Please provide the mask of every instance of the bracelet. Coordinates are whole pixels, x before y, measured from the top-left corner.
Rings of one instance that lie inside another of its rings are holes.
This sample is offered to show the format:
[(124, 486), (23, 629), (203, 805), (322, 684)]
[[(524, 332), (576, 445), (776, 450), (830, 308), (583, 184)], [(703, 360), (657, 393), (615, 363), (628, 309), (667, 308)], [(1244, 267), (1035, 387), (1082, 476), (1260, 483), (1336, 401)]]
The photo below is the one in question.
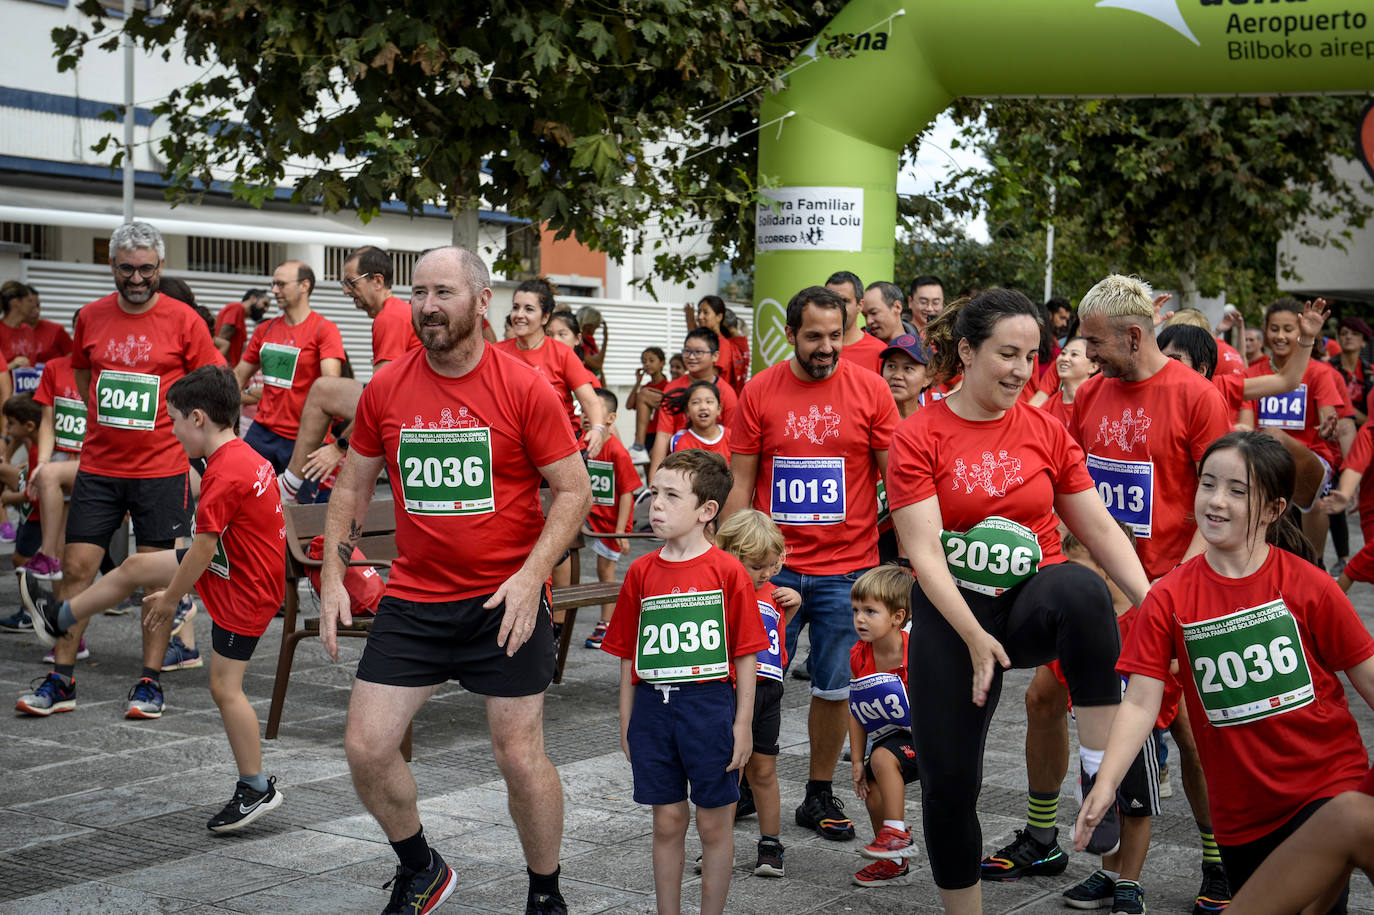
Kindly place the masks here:
[(1313, 346), (1316, 342), (1315, 337), (1313, 340), (1305, 341), (1299, 338), (1298, 342), (1300, 346), (1309, 347)]

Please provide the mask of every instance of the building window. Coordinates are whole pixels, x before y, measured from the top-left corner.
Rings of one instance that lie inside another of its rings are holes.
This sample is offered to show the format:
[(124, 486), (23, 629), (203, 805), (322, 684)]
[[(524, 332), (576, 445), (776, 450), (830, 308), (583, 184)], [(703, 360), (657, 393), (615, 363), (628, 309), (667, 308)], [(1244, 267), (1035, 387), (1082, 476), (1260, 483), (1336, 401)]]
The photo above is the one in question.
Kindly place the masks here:
[(194, 271), (261, 276), (270, 275), (277, 264), (284, 259), (280, 245), (268, 242), (189, 236), (187, 240), (187, 269)]
[(0, 241), (27, 245), (29, 250), (21, 256), (25, 259), (40, 260), (55, 260), (57, 256), (57, 231), (56, 227), (34, 224), (0, 222)]
[(506, 245), (505, 256), (508, 261), (517, 266), (506, 274), (509, 280), (523, 280), (541, 276), (540, 233), (535, 223), (508, 226), (506, 230)]
[[(412, 282), (413, 268), (423, 252), (411, 251), (389, 250), (393, 267), (392, 284), (396, 286), (410, 286)], [(331, 246), (325, 248), (325, 262), (324, 271), (321, 281), (341, 281), (343, 274), (343, 267), (348, 258), (357, 248)]]

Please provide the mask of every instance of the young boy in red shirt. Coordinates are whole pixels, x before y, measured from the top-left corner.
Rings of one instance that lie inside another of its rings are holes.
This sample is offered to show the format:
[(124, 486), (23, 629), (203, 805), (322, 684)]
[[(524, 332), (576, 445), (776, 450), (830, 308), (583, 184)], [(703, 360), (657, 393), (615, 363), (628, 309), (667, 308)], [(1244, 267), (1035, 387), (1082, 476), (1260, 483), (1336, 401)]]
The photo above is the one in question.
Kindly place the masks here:
[[(20, 596), (35, 620), (34, 635), (50, 646), (76, 623), (118, 603), (140, 586), (146, 589), (142, 625), (151, 631), (170, 620), (179, 601), (194, 585), (213, 619), (210, 691), (220, 711), (239, 774), (233, 798), (206, 826), (217, 833), (240, 829), (281, 804), (283, 796), (263, 774), (258, 719), (241, 685), (247, 664), (284, 595), (284, 522), (274, 473), (269, 463), (235, 435), (239, 412), (239, 388), (232, 373), (222, 366), (203, 366), (180, 379), (167, 390), (167, 404), (175, 435), (190, 458), (206, 458), (192, 544), (185, 550), (131, 554), (120, 566), (69, 601), (58, 602), (43, 582), (23, 575)], [(163, 646), (157, 646), (153, 658), (145, 650), (144, 677), (156, 684)], [(160, 686), (156, 706), (131, 705), (125, 717), (160, 717), (162, 704)]]
[[(588, 527), (595, 531), (621, 533), (630, 532), (636, 492), (639, 488), (640, 479), (631, 456), (614, 432), (618, 399), (614, 393), (601, 387), (593, 391), (601, 399), (608, 434), (596, 459), (587, 460), (592, 487), (593, 504), (587, 520)], [(628, 540), (617, 538), (600, 538), (592, 541), (592, 548), (597, 557), (598, 581), (614, 582), (617, 562), (628, 549)], [(614, 603), (601, 605), (601, 615), (592, 634), (584, 643), (587, 649), (600, 648), (614, 610)], [(583, 413), (582, 419), (584, 435), (591, 425), (590, 418)]]
[(739, 777), (752, 749), (756, 653), (769, 647), (751, 582), (740, 561), (709, 543), (705, 533), (729, 495), (733, 480), (721, 456), (697, 449), (669, 454), (653, 474), (650, 524), (665, 546), (635, 561), (628, 570), (602, 649), (621, 659), (620, 712), (622, 747), (633, 768), (635, 802), (654, 806), (653, 869), (656, 895), (663, 910), (678, 910), (683, 872), (685, 837), (689, 821), (688, 790), (697, 808), (697, 823), (703, 851), (700, 912), (711, 915), (724, 912), (733, 860), (733, 823)]

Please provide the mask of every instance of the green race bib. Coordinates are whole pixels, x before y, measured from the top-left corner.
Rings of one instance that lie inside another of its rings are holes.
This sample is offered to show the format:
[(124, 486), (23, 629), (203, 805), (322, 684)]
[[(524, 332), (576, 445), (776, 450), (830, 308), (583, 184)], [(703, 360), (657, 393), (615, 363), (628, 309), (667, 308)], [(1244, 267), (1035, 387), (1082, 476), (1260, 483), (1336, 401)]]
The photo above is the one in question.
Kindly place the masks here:
[(940, 535), (950, 573), (957, 585), (978, 593), (996, 596), (1034, 575), (1043, 556), (1037, 537), (1029, 528), (1002, 517), (992, 516), (964, 532), (942, 531)]
[(397, 460), (401, 475), (404, 506), (412, 514), (444, 515), (467, 515), (492, 513), (495, 505), (491, 474), (492, 460), (490, 427), (469, 429), (401, 429)]
[(889, 519), (890, 515), (888, 496), (884, 481), (880, 476), (877, 481), (876, 487), (877, 499), (877, 523), (881, 525)]
[(301, 350), (296, 347), (273, 343), (263, 343), (260, 352), (260, 365), (265, 385), (288, 389), (293, 387), (294, 377)]
[(223, 538), (228, 528), (217, 538), (215, 551), (207, 569), (225, 579), (230, 579), (230, 570), (229, 561), (225, 550)]
[(614, 466), (612, 462), (596, 460), (588, 460), (587, 465), (590, 478), (593, 504), (601, 506), (614, 506), (616, 501), (615, 494), (615, 479)]
[(1300, 708), (1314, 701), (1314, 688), (1295, 620), (1281, 599), (1215, 619), (1182, 625), (1187, 660), (1210, 724), (1221, 727), (1247, 723)]
[(723, 590), (714, 590), (647, 597), (642, 600), (634, 670), (640, 679), (650, 682), (698, 681), (726, 678), (729, 671), (729, 658), (725, 638)]
[(87, 412), (85, 404), (79, 400), (58, 396), (54, 396), (54, 413), (55, 441), (57, 447), (71, 451), (80, 451), (86, 430)]
[(160, 377), (155, 375), (109, 370), (103, 370), (97, 382), (97, 422), (101, 425), (114, 428), (150, 431), (155, 428), (160, 389)]

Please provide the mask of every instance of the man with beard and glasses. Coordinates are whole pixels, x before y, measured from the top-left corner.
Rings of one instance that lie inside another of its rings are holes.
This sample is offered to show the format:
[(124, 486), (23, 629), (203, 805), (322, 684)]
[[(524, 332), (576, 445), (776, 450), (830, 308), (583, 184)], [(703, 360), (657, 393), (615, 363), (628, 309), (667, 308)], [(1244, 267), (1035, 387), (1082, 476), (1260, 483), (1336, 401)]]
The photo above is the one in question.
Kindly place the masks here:
[[(555, 650), (546, 580), (591, 506), (590, 482), (558, 396), (538, 372), (484, 343), (481, 325), (492, 295), (487, 268), (475, 253), (450, 246), (426, 253), (415, 265), (410, 313), (423, 348), (408, 351), (376, 373), (358, 402), (349, 454), (335, 486), (326, 523), (320, 621), (321, 640), (337, 660), (337, 625), (351, 622), (344, 575), (378, 477), (385, 465), (395, 502), (397, 558), (357, 669), (344, 742), (357, 793), (390, 841), (399, 861), (387, 913), (430, 911), (451, 893), (458, 878), (426, 841), (417, 811), (417, 786), (399, 750), (407, 726), (422, 704), (449, 679), (484, 697), (494, 756), (507, 785), (511, 812), (531, 878), (526, 912), (566, 913), (558, 882), (563, 802), (558, 774), (543, 749), (543, 695), (554, 674)], [(540, 511), (540, 479), (547, 481), (552, 497), (546, 521)], [(463, 551), (464, 544), (480, 544), (480, 561)]]
[(849, 654), (856, 641), (849, 592), (860, 574), (878, 564), (877, 482), (886, 469), (889, 441), (899, 421), (894, 401), (881, 375), (841, 357), (846, 324), (845, 301), (829, 289), (813, 286), (796, 293), (786, 309), (786, 335), (794, 350), (792, 358), (759, 373), (746, 384), (731, 429), (734, 484), (721, 519), (749, 506), (768, 514), (781, 528), (787, 544), (785, 565), (773, 582), (802, 594), (802, 607), (785, 632), (788, 656), (793, 657), (802, 625), (810, 625), (810, 771), (805, 801), (796, 811), (796, 823), (832, 840), (853, 839), (854, 829), (830, 785), (848, 727)]
[[(166, 250), (160, 233), (148, 223), (132, 222), (115, 229), (110, 242), (110, 262), (117, 291), (82, 308), (77, 317), (72, 358), (76, 386), (86, 403), (87, 419), (80, 464), (72, 489), (58, 591), (59, 600), (76, 595), (91, 585), (105, 551), (128, 512), (140, 552), (172, 549), (177, 538), (190, 534), (190, 498), (188, 458), (174, 436), (164, 397), (169, 386), (201, 365), (225, 363), (204, 322), (189, 306), (158, 291)], [(19, 698), (18, 711), (41, 716), (75, 708), (74, 667), (84, 622), (55, 644), (53, 670), (33, 692)], [(154, 630), (142, 629), (143, 671), (130, 693), (125, 718), (159, 718), (163, 708), (160, 674), (172, 627), (171, 619)], [(46, 465), (38, 463), (35, 478)]]

